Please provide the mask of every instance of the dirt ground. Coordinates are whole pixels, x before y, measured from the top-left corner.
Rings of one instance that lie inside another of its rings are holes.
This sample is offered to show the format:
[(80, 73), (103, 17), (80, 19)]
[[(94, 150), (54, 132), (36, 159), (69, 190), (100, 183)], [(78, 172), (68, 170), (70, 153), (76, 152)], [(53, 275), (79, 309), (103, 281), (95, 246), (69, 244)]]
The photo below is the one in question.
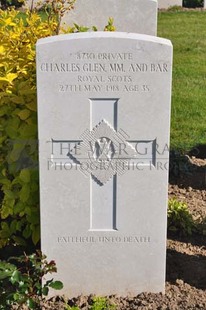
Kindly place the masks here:
[[(108, 296), (111, 303), (116, 305), (116, 310), (137, 309), (155, 310), (166, 309), (176, 310), (187, 309), (199, 309), (206, 310), (206, 233), (201, 235), (197, 234), (187, 237), (176, 235), (168, 235), (167, 248), (167, 255), (166, 290), (165, 294), (158, 294), (144, 293), (140, 294), (134, 298), (121, 298), (114, 296)], [(175, 197), (179, 200), (187, 203), (189, 209), (194, 219), (200, 221), (206, 217), (206, 160), (187, 156), (183, 160), (174, 170), (170, 179), (169, 191), (169, 198)], [(81, 296), (67, 301), (60, 297), (46, 302), (42, 302), (41, 309), (61, 310), (66, 309), (65, 304), (72, 306), (78, 306), (80, 309), (89, 310), (92, 304), (92, 300), (91, 296)]]

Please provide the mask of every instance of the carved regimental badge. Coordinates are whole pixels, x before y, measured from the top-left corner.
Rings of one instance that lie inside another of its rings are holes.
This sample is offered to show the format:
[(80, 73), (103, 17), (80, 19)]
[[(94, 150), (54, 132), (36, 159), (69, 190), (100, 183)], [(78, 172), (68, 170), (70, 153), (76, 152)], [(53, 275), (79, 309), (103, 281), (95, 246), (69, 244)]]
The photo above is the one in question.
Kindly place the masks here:
[(79, 163), (86, 166), (87, 168), (85, 172), (87, 174), (91, 174), (93, 178), (100, 185), (104, 185), (110, 178), (116, 174), (121, 175), (127, 170), (128, 164), (130, 160), (136, 158), (137, 154), (135, 150), (131, 144), (127, 141), (129, 137), (122, 129), (116, 131), (107, 121), (103, 119), (100, 123), (95, 126), (92, 131), (87, 130), (82, 134), (81, 138), (82, 142), (77, 145), (69, 152), (68, 156)]

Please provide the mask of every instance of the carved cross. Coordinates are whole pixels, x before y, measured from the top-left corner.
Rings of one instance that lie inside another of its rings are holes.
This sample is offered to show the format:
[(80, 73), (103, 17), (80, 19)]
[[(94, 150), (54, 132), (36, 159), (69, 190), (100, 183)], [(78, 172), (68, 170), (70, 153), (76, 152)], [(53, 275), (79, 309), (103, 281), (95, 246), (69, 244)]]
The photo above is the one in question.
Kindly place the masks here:
[(52, 140), (52, 161), (57, 161), (55, 145), (60, 145), (60, 155), (63, 155), (63, 151), (67, 150), (67, 156), (71, 159), (73, 163), (84, 166), (84, 169), (80, 170), (90, 177), (90, 230), (103, 231), (109, 231), (118, 230), (117, 223), (117, 214), (116, 210), (117, 198), (117, 176), (126, 172), (134, 163), (138, 163), (138, 155), (137, 144), (140, 149), (150, 148), (150, 154), (145, 154), (144, 159), (140, 163), (142, 166), (150, 164), (155, 165), (155, 140), (142, 141), (134, 140), (130, 140), (128, 135), (121, 129), (118, 130), (118, 103), (119, 99), (115, 98), (107, 98), (105, 99), (93, 98), (88, 100), (90, 101), (90, 130), (85, 130), (79, 140)]

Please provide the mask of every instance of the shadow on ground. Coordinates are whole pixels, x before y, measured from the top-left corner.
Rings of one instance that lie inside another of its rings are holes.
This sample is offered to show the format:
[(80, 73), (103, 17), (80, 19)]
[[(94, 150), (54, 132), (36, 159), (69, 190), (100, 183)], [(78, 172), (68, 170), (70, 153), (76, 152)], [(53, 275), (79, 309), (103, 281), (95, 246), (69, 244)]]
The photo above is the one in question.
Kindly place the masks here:
[[(191, 187), (194, 189), (206, 189), (206, 161), (204, 165), (204, 159), (206, 159), (206, 145), (198, 145), (190, 151), (187, 155), (183, 155), (179, 152), (175, 150), (170, 150), (170, 167), (169, 180), (170, 184), (177, 185), (181, 188), (186, 188)], [(195, 155), (196, 160), (191, 159)]]
[(197, 288), (198, 289), (206, 289), (206, 257), (202, 255), (190, 255), (181, 253), (175, 250), (169, 249), (167, 251), (167, 267), (166, 280), (172, 284), (175, 284), (177, 279), (180, 279), (192, 286)]
[[(168, 239), (172, 239), (172, 240), (181, 242), (186, 243), (190, 243), (191, 245), (201, 247), (206, 250), (206, 234), (205, 236), (200, 234), (193, 234), (190, 236), (178, 236), (177, 233), (175, 233), (168, 231), (167, 236)], [(206, 270), (206, 265), (205, 268)]]
[(202, 144), (198, 144), (198, 145), (190, 150), (188, 154), (190, 156), (194, 156), (201, 159), (206, 159), (206, 145)]

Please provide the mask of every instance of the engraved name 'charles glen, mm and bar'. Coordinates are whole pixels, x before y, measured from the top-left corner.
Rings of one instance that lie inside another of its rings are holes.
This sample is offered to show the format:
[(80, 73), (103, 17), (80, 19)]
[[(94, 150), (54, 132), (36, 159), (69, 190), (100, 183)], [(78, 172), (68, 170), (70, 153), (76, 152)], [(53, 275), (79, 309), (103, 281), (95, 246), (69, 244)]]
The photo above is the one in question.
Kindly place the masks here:
[(128, 64), (122, 63), (97, 63), (99, 62), (93, 63), (80, 63), (72, 62), (74, 63), (69, 62), (65, 63), (63, 62), (59, 63), (55, 62), (56, 63), (50, 62), (51, 63), (45, 62), (40, 64), (40, 71), (45, 72), (68, 72), (72, 73), (83, 72), (97, 73), (108, 72), (136, 72), (167, 73), (169, 69), (167, 63), (132, 63)]

